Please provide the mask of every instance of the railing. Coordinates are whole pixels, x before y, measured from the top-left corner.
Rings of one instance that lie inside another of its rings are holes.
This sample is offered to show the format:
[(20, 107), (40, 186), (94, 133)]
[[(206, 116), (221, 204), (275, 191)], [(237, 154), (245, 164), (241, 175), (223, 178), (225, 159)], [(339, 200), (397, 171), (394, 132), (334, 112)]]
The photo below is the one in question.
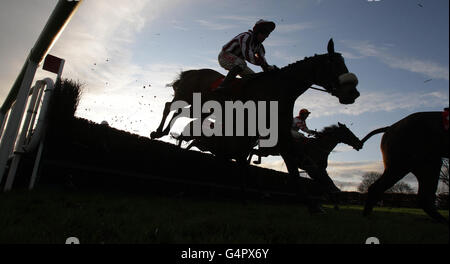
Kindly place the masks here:
[[(48, 107), (49, 105), (54, 87), (53, 79), (47, 78), (46, 79), (37, 81), (35, 85), (32, 89), (31, 98), (28, 104), (28, 110), (22, 125), (21, 132), (15, 145), (14, 153), (10, 156), (11, 160), (4, 188), (5, 192), (11, 189), (23, 154), (34, 152), (39, 145), (29, 186), (29, 190), (33, 188), (36, 179), (42, 153), (44, 144), (44, 139), (47, 120)], [(36, 123), (36, 117), (39, 112), (39, 116)], [(43, 97), (42, 104), (41, 101), (42, 96)]]
[[(42, 60), (46, 55), (82, 1), (75, 1), (59, 0), (54, 10), (50, 16), (44, 28), (35, 44), (31, 50), (23, 66), (6, 99), (0, 109), (0, 130), (1, 134), (0, 153), (0, 184), (2, 184), (3, 177), (6, 171), (7, 164), (16, 142), (19, 131), (20, 124), (22, 123), (29, 93), (30, 93), (30, 87), (37, 69)], [(5, 184), (5, 190), (8, 190), (8, 184)]]

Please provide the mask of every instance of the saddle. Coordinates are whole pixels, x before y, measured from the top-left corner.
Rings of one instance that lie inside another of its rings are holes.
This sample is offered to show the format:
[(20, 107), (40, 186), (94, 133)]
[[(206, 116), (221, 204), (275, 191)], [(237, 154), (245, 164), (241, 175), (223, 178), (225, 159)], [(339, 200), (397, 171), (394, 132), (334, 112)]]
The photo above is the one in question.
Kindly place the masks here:
[[(235, 78), (231, 84), (227, 92), (228, 92), (231, 94), (236, 94), (242, 87), (244, 83), (244, 81), (240, 78)], [(216, 80), (210, 85), (210, 90), (211, 92), (215, 91), (218, 87), (223, 81), (225, 77), (221, 77)]]
[(302, 137), (300, 138), (293, 138), (294, 142), (297, 142), (301, 144), (307, 144), (311, 142), (311, 138), (306, 137)]

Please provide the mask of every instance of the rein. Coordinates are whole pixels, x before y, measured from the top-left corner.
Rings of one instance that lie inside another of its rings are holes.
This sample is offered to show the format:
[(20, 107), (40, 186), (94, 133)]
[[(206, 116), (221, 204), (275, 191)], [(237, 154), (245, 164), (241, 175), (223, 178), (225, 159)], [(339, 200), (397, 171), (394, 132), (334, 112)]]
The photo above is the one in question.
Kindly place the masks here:
[(325, 90), (325, 89), (312, 86), (308, 87), (311, 89), (312, 89), (324, 92), (328, 93), (332, 93), (329, 91)]

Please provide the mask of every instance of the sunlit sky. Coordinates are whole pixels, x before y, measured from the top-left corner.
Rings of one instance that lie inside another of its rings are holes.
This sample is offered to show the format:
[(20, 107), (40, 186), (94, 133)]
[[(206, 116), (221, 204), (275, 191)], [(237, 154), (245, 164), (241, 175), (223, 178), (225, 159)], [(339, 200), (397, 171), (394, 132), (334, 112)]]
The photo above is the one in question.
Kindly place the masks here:
[[(310, 129), (320, 129), (338, 122), (345, 123), (360, 139), (374, 129), (389, 125), (412, 113), (422, 111), (438, 111), (449, 105), (449, 1), (383, 0), (378, 1), (350, 0), (236, 1), (183, 0), (160, 1), (140, 0), (84, 0), (50, 53), (66, 60), (63, 76), (84, 83), (83, 95), (76, 115), (99, 123), (105, 120), (113, 127), (146, 136), (158, 126), (165, 102), (172, 100), (173, 90), (165, 85), (172, 82), (183, 69), (211, 68), (225, 74), (218, 64), (217, 56), (222, 46), (237, 34), (251, 29), (258, 19), (273, 20), (277, 25), (275, 30), (264, 43), (268, 62), (282, 67), (308, 56), (325, 53), (328, 40), (333, 37), (336, 51), (341, 52), (350, 71), (358, 75), (360, 96), (353, 105), (340, 105), (336, 97), (311, 89), (297, 99), (293, 115), (304, 107), (312, 112), (307, 122)], [(37, 39), (58, 0), (1, 0), (0, 5), (0, 102), (4, 101), (21, 68), (28, 53)], [(354, 190), (364, 173), (370, 171), (382, 172), (383, 168), (379, 146), (381, 134), (371, 138), (360, 152), (340, 143), (330, 156), (328, 172), (337, 185), (344, 190)], [(264, 166), (279, 170), (286, 170), (280, 157), (263, 158)], [(39, 69), (35, 79), (54, 75)], [(406, 180), (415, 187), (416, 178), (408, 176)], [(259, 67), (249, 66), (256, 71), (261, 71)], [(161, 140), (173, 142), (168, 136)]]

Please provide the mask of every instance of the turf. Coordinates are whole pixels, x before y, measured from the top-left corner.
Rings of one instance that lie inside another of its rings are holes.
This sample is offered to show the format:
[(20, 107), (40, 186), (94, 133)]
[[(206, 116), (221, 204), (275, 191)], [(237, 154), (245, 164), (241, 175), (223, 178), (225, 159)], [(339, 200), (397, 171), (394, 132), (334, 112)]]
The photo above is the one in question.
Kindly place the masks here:
[[(362, 206), (342, 206), (338, 212), (330, 206), (325, 206), (327, 213), (323, 215), (310, 215), (304, 206), (292, 204), (278, 204), (267, 202), (250, 201), (246, 203), (239, 201), (214, 198), (175, 197), (147, 195), (142, 194), (77, 192), (51, 188), (32, 191), (16, 191), (0, 194), (0, 243), (40, 243), (63, 244), (67, 237), (76, 236), (83, 244), (148, 243), (162, 243), (217, 244), (222, 243), (239, 244), (254, 243), (287, 244), (363, 244), (368, 237), (376, 237), (384, 244), (432, 244), (449, 242), (449, 231), (448, 226), (433, 222), (421, 209), (401, 208), (376, 208), (372, 216), (368, 218), (362, 217)], [(448, 218), (448, 211), (441, 212)]]

